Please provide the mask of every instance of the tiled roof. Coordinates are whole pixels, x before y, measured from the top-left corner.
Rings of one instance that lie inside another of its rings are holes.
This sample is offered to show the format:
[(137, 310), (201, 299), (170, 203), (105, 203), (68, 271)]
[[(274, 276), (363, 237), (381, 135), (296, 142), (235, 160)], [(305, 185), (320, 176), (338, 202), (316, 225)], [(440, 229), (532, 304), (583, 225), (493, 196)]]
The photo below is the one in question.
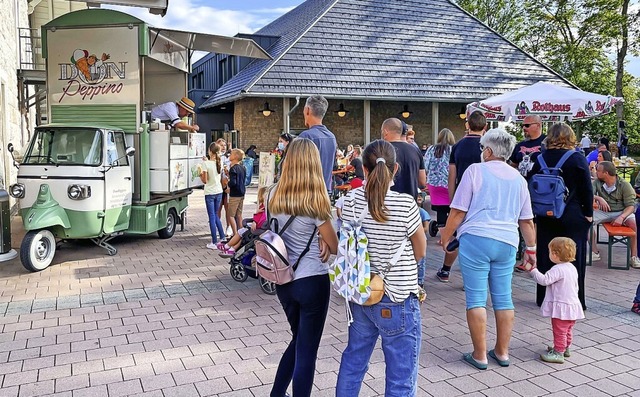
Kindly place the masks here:
[(268, 51), (274, 59), (254, 61), (217, 91), (202, 107), (209, 107), (245, 96), (280, 96), (320, 94), (330, 97), (381, 99), (428, 100), (467, 102), (499, 94), (541, 81), (545, 81), (570, 86), (568, 82), (478, 21), (449, 0), (309, 0), (256, 33), (282, 36)]

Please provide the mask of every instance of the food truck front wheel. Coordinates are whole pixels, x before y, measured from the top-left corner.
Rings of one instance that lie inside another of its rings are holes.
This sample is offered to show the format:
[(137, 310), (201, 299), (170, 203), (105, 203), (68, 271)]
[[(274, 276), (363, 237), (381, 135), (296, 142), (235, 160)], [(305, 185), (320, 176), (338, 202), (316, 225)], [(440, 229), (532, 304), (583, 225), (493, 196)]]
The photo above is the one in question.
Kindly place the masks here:
[(167, 239), (172, 237), (175, 233), (176, 227), (179, 222), (178, 215), (174, 207), (168, 210), (167, 218), (166, 227), (162, 229), (158, 230), (158, 236), (162, 239)]
[(21, 262), (26, 269), (32, 272), (38, 272), (47, 268), (51, 263), (55, 254), (56, 248), (56, 243), (55, 238), (52, 232), (47, 229), (28, 231), (21, 244), (20, 252)]

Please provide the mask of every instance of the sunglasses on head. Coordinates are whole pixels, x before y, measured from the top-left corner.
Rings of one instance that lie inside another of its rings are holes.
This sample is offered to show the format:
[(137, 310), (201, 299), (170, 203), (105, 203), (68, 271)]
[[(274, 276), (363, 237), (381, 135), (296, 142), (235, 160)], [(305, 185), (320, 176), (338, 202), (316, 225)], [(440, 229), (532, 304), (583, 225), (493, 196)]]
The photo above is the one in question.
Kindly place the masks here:
[(540, 123), (525, 123), (527, 124), (523, 124), (524, 129), (525, 128), (529, 128), (531, 125), (538, 124)]

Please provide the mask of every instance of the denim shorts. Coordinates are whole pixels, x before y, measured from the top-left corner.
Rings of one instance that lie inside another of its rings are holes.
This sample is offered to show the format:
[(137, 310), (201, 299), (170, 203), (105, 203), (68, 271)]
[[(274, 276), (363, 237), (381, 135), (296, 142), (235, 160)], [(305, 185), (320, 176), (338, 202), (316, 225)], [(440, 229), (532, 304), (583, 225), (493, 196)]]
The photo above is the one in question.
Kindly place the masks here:
[(459, 253), (459, 264), (464, 283), (467, 310), (475, 308), (486, 307), (489, 289), (494, 310), (514, 310), (512, 299), (512, 284), (513, 268), (515, 264), (516, 247), (494, 239), (467, 234), (463, 234), (460, 238)]

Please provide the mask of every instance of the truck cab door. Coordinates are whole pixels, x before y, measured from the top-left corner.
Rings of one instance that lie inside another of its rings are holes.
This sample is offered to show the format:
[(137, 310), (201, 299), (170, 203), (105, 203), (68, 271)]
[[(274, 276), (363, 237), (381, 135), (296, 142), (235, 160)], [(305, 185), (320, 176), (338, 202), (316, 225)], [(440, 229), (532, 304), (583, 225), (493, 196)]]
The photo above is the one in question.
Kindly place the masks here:
[(103, 229), (104, 233), (111, 233), (128, 229), (131, 212), (132, 194), (132, 176), (131, 163), (126, 153), (125, 134), (121, 131), (115, 131), (107, 130), (105, 133), (105, 166), (106, 170), (105, 175), (105, 217)]

